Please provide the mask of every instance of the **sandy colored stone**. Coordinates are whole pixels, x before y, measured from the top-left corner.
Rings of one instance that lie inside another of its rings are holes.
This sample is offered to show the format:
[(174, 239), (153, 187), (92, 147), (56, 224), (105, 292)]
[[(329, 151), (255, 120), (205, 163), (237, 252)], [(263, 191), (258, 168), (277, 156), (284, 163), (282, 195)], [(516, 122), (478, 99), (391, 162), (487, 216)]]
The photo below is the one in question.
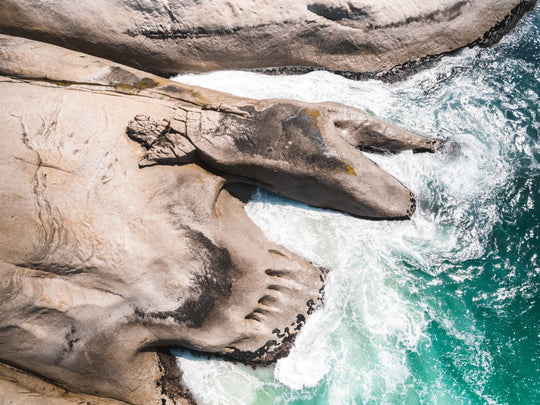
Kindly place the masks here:
[[(315, 206), (343, 211), (360, 217), (377, 218), (407, 218), (414, 212), (414, 202), (411, 193), (402, 184), (364, 156), (359, 149), (396, 152), (402, 150), (435, 151), (440, 145), (440, 141), (411, 133), (377, 119), (357, 109), (334, 103), (309, 104), (291, 100), (252, 100), (180, 84), (130, 68), (42, 43), (4, 36), (0, 40), (2, 46), (0, 68), (3, 73), (32, 80), (45, 79), (51, 84), (73, 90), (75, 85), (86, 86), (86, 90), (108, 91), (147, 100), (153, 98), (169, 101), (169, 107), (162, 112), (153, 112), (150, 107), (135, 110), (130, 120), (126, 121), (127, 134), (144, 145), (148, 152), (140, 161), (141, 166), (158, 163), (183, 164), (192, 161), (218, 171), (223, 175), (241, 176), (236, 181), (259, 185), (279, 194)], [(136, 133), (140, 130), (148, 134), (146, 140)]]
[(355, 109), (334, 103), (312, 104), (286, 100), (251, 100), (186, 86), (107, 61), (51, 45), (0, 35), (0, 89), (1, 93), (0, 182), (0, 254), (3, 277), (0, 281), (0, 361), (39, 376), (73, 392), (145, 405), (181, 399), (179, 376), (164, 378), (176, 369), (155, 354), (163, 347), (179, 346), (252, 363), (266, 364), (285, 354), (310, 313), (320, 305), (325, 271), (268, 240), (246, 215), (242, 202), (228, 192), (231, 183), (255, 184), (314, 205), (338, 209), (355, 215), (382, 218), (402, 218), (411, 215), (415, 207), (409, 190), (369, 160), (356, 147), (396, 151), (404, 149), (435, 150), (439, 142), (394, 127)]
[(189, 1), (175, 0), (107, 0), (56, 0), (41, 2), (30, 0), (3, 0), (0, 4), (0, 32), (37, 39), (114, 60), (149, 71), (167, 74), (189, 71), (206, 71), (220, 69), (239, 69), (284, 66), (318, 67), (338, 71), (354, 72), (399, 73), (400, 66), (435, 55), (444, 54), (475, 43), (492, 43), (511, 27), (523, 12), (532, 8), (536, 0), (303, 0), (296, 1), (276, 0), (238, 1), (212, 0)]

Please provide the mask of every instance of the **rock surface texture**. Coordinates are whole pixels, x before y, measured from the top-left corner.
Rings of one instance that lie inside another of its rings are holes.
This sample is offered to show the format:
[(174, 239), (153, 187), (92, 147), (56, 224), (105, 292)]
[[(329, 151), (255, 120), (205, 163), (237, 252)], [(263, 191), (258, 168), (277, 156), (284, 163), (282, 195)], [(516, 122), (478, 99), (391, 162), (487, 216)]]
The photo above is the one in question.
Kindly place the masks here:
[[(396, 65), (478, 41), (486, 31), (510, 21), (531, 3), (515, 1), (409, 2), (392, 8), (389, 2), (303, 2), (291, 4), (209, 2), (129, 1), (5, 1), (0, 2), (0, 30), (11, 35), (0, 35), (0, 203), (0, 404), (175, 404), (191, 403), (167, 347), (179, 346), (254, 364), (267, 364), (285, 354), (310, 313), (321, 304), (325, 271), (268, 240), (243, 211), (243, 201), (255, 185), (309, 204), (372, 219), (402, 219), (412, 216), (416, 203), (409, 190), (363, 155), (362, 150), (393, 152), (407, 150), (436, 152), (445, 144), (390, 125), (356, 109), (333, 103), (308, 104), (292, 100), (251, 100), (181, 84), (87, 54), (94, 53), (157, 72), (298, 64), (356, 71), (389, 69)], [(64, 48), (12, 35), (19, 35), (62, 44)], [(65, 48), (83, 49), (85, 55)]]
[(535, 0), (301, 0), (296, 1), (278, 0), (237, 1), (213, 0), (186, 1), (180, 0), (78, 0), (57, 0), (42, 2), (31, 0), (3, 0), (0, 4), (0, 32), (41, 40), (110, 59), (148, 71), (167, 75), (184, 71), (206, 71), (220, 69), (262, 68), (283, 66), (316, 67), (345, 72), (361, 72), (368, 75), (382, 76), (400, 74), (403, 66), (474, 44), (489, 44), (499, 38), (523, 13), (534, 5)]

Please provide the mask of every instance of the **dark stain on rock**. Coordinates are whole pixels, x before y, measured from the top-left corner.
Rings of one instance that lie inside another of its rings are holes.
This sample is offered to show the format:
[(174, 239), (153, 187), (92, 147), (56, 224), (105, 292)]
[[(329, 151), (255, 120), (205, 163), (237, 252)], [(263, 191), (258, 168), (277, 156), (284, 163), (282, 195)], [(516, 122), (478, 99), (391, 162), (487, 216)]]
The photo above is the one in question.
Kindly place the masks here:
[[(206, 28), (201, 26), (197, 27), (186, 27), (178, 23), (174, 23), (167, 27), (161, 25), (145, 28), (137, 28), (128, 30), (124, 33), (132, 37), (143, 36), (147, 38), (156, 40), (179, 39), (194, 39), (212, 37), (226, 36), (239, 34), (245, 32), (251, 32), (274, 25), (270, 23), (252, 25), (250, 26), (239, 26), (227, 28), (220, 28), (216, 29)], [(282, 24), (287, 24), (290, 22), (286, 21)]]
[[(240, 361), (247, 365), (253, 365), (251, 366), (261, 365), (265, 366), (273, 363), (279, 359), (288, 355), (294, 343), (294, 341), (298, 333), (305, 324), (306, 320), (306, 315), (298, 313), (296, 318), (290, 325), (282, 330), (275, 328), (272, 332), (276, 337), (276, 339), (269, 340), (260, 349), (253, 351), (242, 351), (235, 348), (230, 348), (232, 351), (222, 357), (235, 361)], [(323, 267), (317, 266), (320, 271), (321, 286), (318, 292), (318, 297), (311, 299), (306, 302), (307, 309), (306, 314), (309, 315), (324, 304), (324, 283), (328, 270)]]
[(345, 164), (332, 156), (326, 146), (319, 126), (320, 110), (309, 110), (287, 103), (280, 103), (267, 108), (261, 111), (249, 111), (245, 108), (239, 108), (250, 113), (253, 118), (247, 119), (230, 114), (224, 115), (216, 129), (211, 135), (212, 138), (229, 137), (233, 140), (235, 150), (247, 156), (255, 155), (260, 156), (270, 161), (280, 161), (287, 162), (301, 167), (306, 166), (326, 170), (340, 169), (345, 170)]
[(192, 328), (200, 328), (213, 309), (217, 301), (221, 299), (228, 299), (231, 293), (232, 285), (231, 271), (234, 267), (228, 250), (217, 246), (202, 233), (189, 228), (182, 229), (190, 240), (194, 253), (200, 257), (204, 267), (200, 273), (191, 274), (192, 285), (187, 293), (188, 297), (179, 308), (171, 311), (164, 311), (146, 312), (140, 308), (135, 308), (135, 314), (138, 318), (148, 321), (159, 319), (164, 320), (169, 318), (179, 323)]
[(248, 203), (256, 192), (257, 191), (257, 187), (253, 185), (249, 184), (242, 183), (236, 182), (228, 183), (224, 186), (224, 190), (244, 203)]
[(368, 15), (365, 11), (350, 4), (346, 9), (346, 7), (332, 6), (327, 4), (321, 3), (315, 3), (307, 6), (307, 9), (311, 12), (317, 15), (332, 21), (355, 20), (359, 20), (368, 16)]
[(480, 38), (471, 44), (470, 47), (474, 46), (489, 47), (499, 42), (505, 34), (515, 27), (518, 22), (523, 15), (530, 11), (532, 11), (536, 3), (536, 0), (526, 0), (517, 5), (506, 17), (488, 31)]
[(154, 88), (158, 86), (158, 83), (152, 79), (147, 77), (144, 77), (139, 81), (134, 84), (134, 87), (141, 90)]
[[(161, 395), (165, 396), (166, 398), (162, 398), (162, 404), (177, 404), (178, 400), (182, 399), (184, 403), (191, 405), (196, 405), (196, 402), (187, 388), (182, 383), (182, 374), (176, 363), (175, 357), (165, 348), (157, 348), (156, 352), (158, 359), (158, 366), (162, 376), (156, 383), (157, 388), (161, 390)], [(167, 398), (171, 401), (167, 402)]]
[(295, 331), (299, 331), (304, 325), (306, 321), (305, 315), (299, 314), (298, 313), (296, 321), (296, 325), (294, 329)]
[(254, 351), (244, 351), (234, 348), (231, 352), (224, 355), (224, 358), (235, 361), (239, 361), (247, 365), (260, 365), (265, 366), (271, 364), (280, 358), (285, 357), (289, 352), (294, 342), (295, 334), (290, 334), (281, 341), (272, 339), (267, 341), (262, 347)]
[(195, 89), (189, 88), (183, 88), (176, 84), (169, 84), (159, 88), (159, 91), (173, 98), (187, 102), (201, 107), (207, 104), (211, 103), (211, 100), (207, 99), (203, 94)]
[(177, 95), (183, 94), (186, 92), (177, 86), (173, 84), (169, 84), (159, 89), (165, 92), (166, 92)]
[(303, 322), (303, 315), (299, 314), (296, 321), (291, 324), (293, 331), (291, 332), (288, 326), (282, 331), (276, 328), (272, 332), (277, 338), (269, 340), (261, 347), (254, 351), (244, 351), (233, 348), (231, 352), (224, 355), (224, 358), (235, 361), (240, 361), (245, 364), (254, 366), (258, 365), (265, 366), (269, 365), (281, 358), (286, 357), (289, 353), (293, 345), (298, 332), (304, 324), (296, 322)]
[(270, 75), (301, 75), (316, 71), (329, 71), (333, 73), (352, 80), (366, 80), (376, 78), (377, 72), (357, 72), (349, 71), (331, 70), (320, 67), (291, 65), (292, 66), (275, 66), (260, 68), (245, 69), (245, 70)]
[(416, 210), (417, 203), (414, 195), (411, 191), (410, 196), (410, 205), (407, 211), (407, 217), (410, 219)]
[(72, 352), (74, 347), (75, 343), (79, 342), (80, 339), (76, 337), (76, 328), (72, 325), (68, 332), (67, 331), (64, 337), (64, 344), (57, 357), (55, 360), (55, 364), (58, 364), (64, 360), (67, 355)]
[(102, 80), (106, 81), (113, 85), (123, 84), (132, 86), (139, 81), (139, 78), (133, 73), (121, 67), (117, 66), (112, 66), (106, 74), (102, 78)]

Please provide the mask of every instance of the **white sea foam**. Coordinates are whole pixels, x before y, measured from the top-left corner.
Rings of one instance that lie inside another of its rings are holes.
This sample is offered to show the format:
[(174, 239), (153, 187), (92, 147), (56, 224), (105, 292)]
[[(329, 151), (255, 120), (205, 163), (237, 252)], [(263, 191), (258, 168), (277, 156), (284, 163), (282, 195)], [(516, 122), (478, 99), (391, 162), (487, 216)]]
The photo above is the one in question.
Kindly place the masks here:
[(195, 356), (188, 352), (180, 351), (174, 351), (173, 353), (181, 358), (180, 366), (183, 372), (183, 381), (189, 387), (193, 387), (192, 392), (196, 400), (202, 404), (230, 405), (247, 404), (251, 404), (255, 403), (257, 391), (264, 385), (263, 380), (269, 378), (264, 374), (268, 374), (269, 370), (265, 369), (253, 370), (248, 367), (227, 362), (216, 359), (208, 359), (203, 357)]

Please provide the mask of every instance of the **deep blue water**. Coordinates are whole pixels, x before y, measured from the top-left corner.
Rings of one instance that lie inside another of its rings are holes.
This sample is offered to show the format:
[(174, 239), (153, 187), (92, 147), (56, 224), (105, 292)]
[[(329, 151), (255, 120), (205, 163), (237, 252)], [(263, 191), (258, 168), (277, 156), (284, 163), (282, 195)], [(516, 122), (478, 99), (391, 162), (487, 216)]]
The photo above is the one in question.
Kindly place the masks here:
[(540, 7), (536, 7), (500, 44), (488, 49), (467, 49), (402, 83), (354, 82), (326, 72), (316, 72), (301, 76), (271, 77), (242, 72), (221, 72), (205, 75), (183, 75), (177, 80), (246, 96), (262, 98), (294, 98), (310, 101), (332, 100), (355, 106), (414, 131), (455, 141), (462, 147), (460, 156), (402, 154), (390, 156), (369, 155), (409, 187), (419, 197), (419, 209), (410, 222), (372, 222), (310, 207), (261, 191), (245, 209), (271, 239), (332, 270), (328, 278), (325, 308), (312, 315), (289, 357), (279, 361), (275, 367), (255, 370), (223, 361), (196, 358), (184, 353), (179, 359), (185, 381), (200, 402), (206, 404), (540, 404), (540, 72)]

